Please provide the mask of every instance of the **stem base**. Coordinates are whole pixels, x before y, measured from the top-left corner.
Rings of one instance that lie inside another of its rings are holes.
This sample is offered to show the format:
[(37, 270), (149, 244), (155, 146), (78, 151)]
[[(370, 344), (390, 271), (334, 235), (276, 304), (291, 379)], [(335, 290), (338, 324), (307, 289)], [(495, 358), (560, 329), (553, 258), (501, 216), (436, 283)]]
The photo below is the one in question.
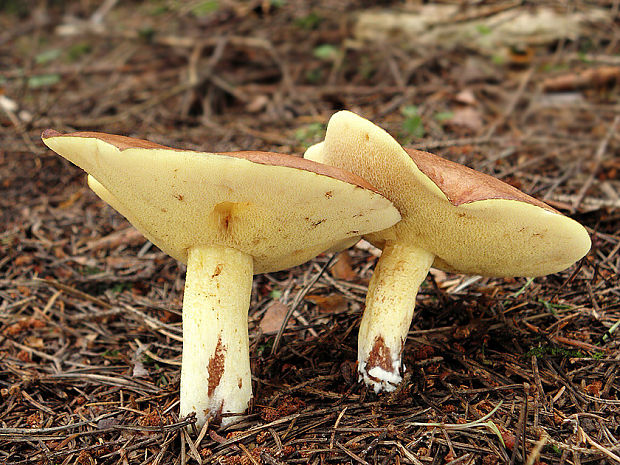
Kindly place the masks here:
[(401, 356), (414, 312), (415, 301), (419, 287), (427, 275), (434, 259), (434, 255), (420, 248), (395, 243), (386, 245), (372, 276), (366, 300), (366, 306), (361, 322), (358, 340), (358, 368), (361, 379), (377, 393), (381, 391), (393, 391), (401, 380)]

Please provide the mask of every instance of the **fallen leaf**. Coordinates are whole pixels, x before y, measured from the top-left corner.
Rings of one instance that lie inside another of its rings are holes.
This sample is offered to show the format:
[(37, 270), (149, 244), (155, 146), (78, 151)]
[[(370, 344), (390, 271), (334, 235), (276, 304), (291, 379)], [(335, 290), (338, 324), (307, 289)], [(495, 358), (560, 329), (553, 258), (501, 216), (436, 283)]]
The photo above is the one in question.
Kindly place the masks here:
[(351, 281), (355, 279), (357, 275), (354, 271), (351, 265), (351, 258), (348, 252), (346, 250), (338, 254), (334, 264), (331, 270), (333, 277), (339, 280)]
[(26, 254), (18, 256), (13, 263), (17, 266), (23, 266), (32, 263), (33, 259), (34, 258), (30, 255), (24, 255)]
[(81, 198), (84, 192), (84, 190), (80, 190), (75, 192), (69, 196), (70, 197), (61, 202), (58, 206), (59, 209), (66, 209), (72, 206), (75, 202)]
[[(273, 334), (278, 332), (288, 311), (288, 306), (279, 301), (274, 301), (266, 310), (259, 324), (261, 331), (265, 334)], [(292, 324), (290, 320), (286, 326), (291, 326)]]
[(306, 295), (305, 299), (310, 301), (314, 303), (318, 306), (320, 311), (324, 313), (335, 313), (335, 312), (347, 310), (348, 306), (348, 302), (342, 295), (338, 294), (332, 294), (327, 296), (317, 295)]
[(246, 110), (250, 113), (257, 113), (264, 110), (267, 106), (269, 102), (269, 98), (265, 95), (261, 94), (252, 99), (247, 105)]
[(456, 94), (455, 99), (458, 102), (465, 105), (473, 105), (477, 104), (477, 100), (472, 90), (468, 89), (465, 89)]
[(28, 363), (32, 361), (31, 356), (29, 352), (25, 350), (21, 350), (17, 353), (16, 358), (25, 363)]
[(590, 394), (594, 396), (599, 396), (600, 394), (601, 389), (603, 385), (601, 380), (596, 380), (586, 386), (585, 386), (584, 390)]
[(43, 348), (45, 345), (43, 339), (39, 337), (33, 336), (27, 336), (24, 341), (25, 345), (26, 345), (32, 348), (39, 349)]
[(454, 109), (453, 116), (446, 122), (451, 125), (463, 127), (471, 130), (475, 132), (479, 131), (482, 127), (483, 124), (482, 119), (480, 112), (476, 109), (471, 107), (465, 107), (461, 108)]
[(293, 414), (306, 406), (305, 402), (303, 400), (289, 396), (283, 396), (276, 406), (267, 406), (262, 409), (260, 415), (263, 420), (269, 422), (277, 420), (285, 416)]

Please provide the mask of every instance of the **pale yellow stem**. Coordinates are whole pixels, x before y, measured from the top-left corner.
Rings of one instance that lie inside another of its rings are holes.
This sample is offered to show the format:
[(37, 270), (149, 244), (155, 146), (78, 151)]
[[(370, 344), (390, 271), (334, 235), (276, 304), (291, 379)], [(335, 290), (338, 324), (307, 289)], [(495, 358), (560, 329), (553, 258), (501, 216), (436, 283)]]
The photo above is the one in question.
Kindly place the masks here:
[(199, 247), (188, 250), (187, 272), (183, 306), (183, 348), (181, 377), (180, 410), (181, 418), (195, 411), (199, 428), (209, 417), (218, 417), (223, 413), (243, 413), (247, 408), (252, 394), (247, 319), (251, 293), (253, 272), (253, 260), (251, 256), (233, 249), (222, 247)]
[(427, 275), (435, 256), (421, 248), (395, 243), (386, 244), (369, 284), (365, 310), (361, 322), (358, 341), (358, 369), (366, 384), (374, 388), (375, 392), (392, 391), (401, 380), (401, 356), (414, 312), (416, 296), (420, 285)]

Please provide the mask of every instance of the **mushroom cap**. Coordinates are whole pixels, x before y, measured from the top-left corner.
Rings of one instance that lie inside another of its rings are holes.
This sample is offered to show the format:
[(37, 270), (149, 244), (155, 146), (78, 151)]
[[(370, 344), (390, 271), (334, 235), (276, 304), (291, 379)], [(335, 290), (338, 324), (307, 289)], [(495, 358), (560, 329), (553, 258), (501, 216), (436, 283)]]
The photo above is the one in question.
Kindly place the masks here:
[(367, 182), (351, 173), (290, 155), (262, 152), (209, 153), (175, 149), (137, 139), (100, 133), (82, 132), (64, 135), (48, 129), (41, 137), (47, 146), (90, 174), (89, 184), (96, 193), (124, 216), (152, 242), (174, 258), (186, 263), (188, 249), (197, 246), (220, 246), (233, 248), (254, 257), (254, 273), (276, 271), (300, 264), (331, 248), (337, 248), (363, 234), (389, 227), (400, 219), (398, 211)]
[(385, 131), (364, 118), (347, 111), (341, 111), (332, 116), (328, 125), (325, 140), (321, 145), (311, 147), (305, 156), (352, 172), (368, 180), (384, 195), (392, 201), (401, 214), (402, 221), (383, 231), (368, 234), (366, 238), (380, 248), (387, 242), (402, 241), (429, 251), (436, 256), (433, 266), (447, 271), (498, 277), (519, 276), (539, 276), (563, 270), (584, 256), (590, 249), (591, 241), (585, 228), (542, 202), (497, 179), (429, 153), (415, 150), (406, 150)]

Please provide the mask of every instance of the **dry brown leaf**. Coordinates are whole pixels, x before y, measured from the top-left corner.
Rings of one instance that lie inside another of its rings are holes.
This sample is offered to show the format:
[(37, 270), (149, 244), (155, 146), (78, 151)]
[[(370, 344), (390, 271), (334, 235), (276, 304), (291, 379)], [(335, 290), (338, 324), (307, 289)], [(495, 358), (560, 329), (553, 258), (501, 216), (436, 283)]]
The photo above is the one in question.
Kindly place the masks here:
[(33, 259), (33, 256), (24, 254), (19, 256), (15, 258), (14, 264), (17, 266), (22, 266), (27, 265), (32, 263)]
[(463, 127), (471, 130), (475, 132), (479, 131), (482, 127), (483, 123), (482, 118), (480, 113), (477, 109), (470, 107), (465, 107), (461, 108), (454, 109), (453, 116), (446, 122), (451, 125)]
[(338, 294), (332, 294), (327, 296), (317, 295), (306, 295), (305, 299), (310, 301), (317, 305), (320, 311), (324, 313), (332, 313), (347, 310), (348, 306), (348, 302), (342, 295)]
[[(266, 310), (259, 324), (261, 331), (265, 334), (273, 334), (278, 332), (288, 311), (288, 306), (279, 301), (274, 301)], [(287, 326), (291, 326), (290, 320)]]
[(345, 250), (337, 255), (337, 257), (331, 271), (332, 276), (338, 280), (353, 281), (357, 276), (351, 265), (351, 258), (347, 250)]
[(41, 337), (33, 336), (29, 336), (25, 338), (24, 342), (27, 346), (32, 348), (39, 349), (44, 348), (45, 345), (43, 340)]
[(596, 380), (591, 383), (585, 386), (584, 389), (587, 392), (591, 395), (595, 396), (599, 396), (601, 390), (603, 386), (603, 384), (601, 380)]
[(72, 206), (75, 202), (81, 198), (84, 192), (84, 190), (80, 190), (75, 192), (68, 197), (65, 201), (62, 202), (57, 206), (61, 209), (66, 209)]
[(456, 94), (455, 99), (458, 102), (465, 105), (474, 105), (478, 103), (476, 98), (472, 90), (470, 89), (465, 89)]
[(247, 104), (246, 109), (249, 113), (257, 113), (264, 110), (267, 106), (269, 102), (269, 98), (266, 95), (262, 94), (255, 97)]

